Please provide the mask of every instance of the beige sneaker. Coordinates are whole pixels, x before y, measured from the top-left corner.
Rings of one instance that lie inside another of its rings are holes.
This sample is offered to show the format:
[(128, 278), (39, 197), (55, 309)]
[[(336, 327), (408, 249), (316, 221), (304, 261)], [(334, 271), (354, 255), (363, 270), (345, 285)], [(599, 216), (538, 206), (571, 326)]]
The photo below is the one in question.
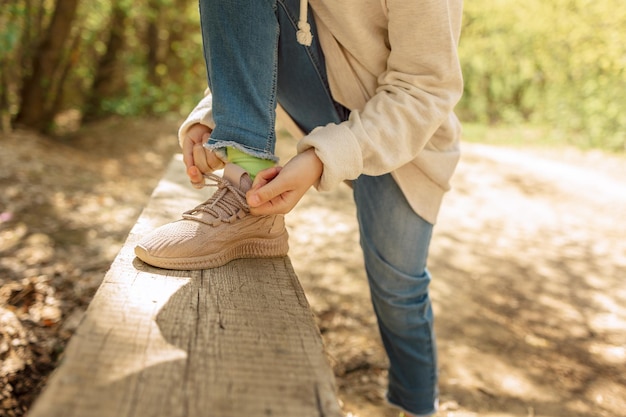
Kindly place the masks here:
[(208, 200), (195, 208), (184, 213), (181, 220), (159, 227), (143, 238), (135, 248), (135, 253), (139, 259), (153, 266), (169, 269), (189, 270), (213, 268), (224, 265), (234, 259), (243, 258), (261, 258), (286, 256), (288, 249), (288, 238), (283, 215), (254, 216), (250, 214), (245, 194), (252, 184), (250, 177), (241, 167), (233, 164), (226, 164), (223, 179), (211, 173), (205, 176), (216, 182), (218, 189)]

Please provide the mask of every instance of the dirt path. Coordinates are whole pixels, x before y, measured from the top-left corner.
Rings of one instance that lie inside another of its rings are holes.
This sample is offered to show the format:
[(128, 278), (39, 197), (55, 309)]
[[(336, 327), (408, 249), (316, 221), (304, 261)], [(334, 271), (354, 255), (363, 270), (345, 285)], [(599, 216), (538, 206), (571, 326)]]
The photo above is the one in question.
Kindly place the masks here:
[[(626, 160), (597, 153), (518, 150), (467, 144), (452, 192), (447, 196), (432, 244), (430, 266), (434, 277), (432, 292), (437, 318), (441, 375), (441, 416), (544, 417), (621, 416), (626, 404), (626, 290), (621, 282), (626, 276)], [(0, 171), (0, 416), (21, 416), (47, 374), (54, 365), (92, 295), (175, 148), (176, 121), (111, 121), (83, 130), (78, 137), (61, 143), (21, 134), (1, 137)], [(332, 359), (346, 413), (360, 417), (397, 417), (397, 412), (384, 404), (386, 362), (369, 302), (350, 190), (343, 186), (331, 193), (310, 192), (288, 218), (291, 237), (291, 258), (315, 312)], [(281, 138), (278, 151), (286, 158), (293, 149), (293, 140)]]
[[(626, 160), (591, 152), (518, 150), (466, 144), (452, 192), (447, 196), (431, 248), (430, 268), (434, 277), (432, 292), (435, 306), (441, 368), (442, 416), (622, 416), (626, 407), (626, 290), (622, 282), (626, 277)], [(358, 245), (358, 234), (349, 190), (345, 187), (332, 194), (310, 193), (291, 218), (294, 263), (320, 320), (329, 348), (338, 363), (336, 367), (346, 408), (357, 416), (397, 416), (396, 412), (384, 406), (385, 358), (381, 348), (369, 302)], [(320, 218), (331, 228), (321, 228)]]
[(443, 215), (433, 247), (433, 270), (441, 279), (433, 285), (439, 313), (443, 383), (455, 400), (481, 415), (533, 415), (556, 416), (619, 416), (626, 407), (626, 291), (622, 283), (626, 275), (626, 179), (623, 159), (600, 158), (590, 155), (553, 153), (549, 155), (477, 146), (468, 148)]

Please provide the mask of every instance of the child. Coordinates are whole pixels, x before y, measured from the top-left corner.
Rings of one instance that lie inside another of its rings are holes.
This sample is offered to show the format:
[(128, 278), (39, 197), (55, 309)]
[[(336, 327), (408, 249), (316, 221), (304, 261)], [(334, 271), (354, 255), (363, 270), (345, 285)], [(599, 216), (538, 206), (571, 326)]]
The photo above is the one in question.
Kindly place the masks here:
[[(414, 416), (430, 416), (437, 410), (437, 366), (433, 316), (428, 290), (430, 277), (426, 264), (431, 234), (444, 193), (459, 158), (460, 125), (452, 110), (462, 94), (462, 77), (457, 53), (462, 11), (462, 0), (309, 0), (258, 0), (200, 0), (200, 12), (210, 94), (206, 95), (178, 131), (188, 175), (193, 185), (201, 187), (207, 177), (217, 184), (219, 190), (206, 202), (183, 214), (183, 219), (157, 229), (136, 245), (137, 257), (154, 266), (177, 269), (215, 268), (239, 257), (285, 256), (288, 246), (283, 217), (312, 185), (322, 192), (351, 179), (369, 285), (382, 339), (390, 361), (388, 401)], [(277, 101), (305, 135), (298, 143), (298, 154), (282, 167), (274, 165), (275, 123)], [(224, 166), (223, 178), (211, 173)]]

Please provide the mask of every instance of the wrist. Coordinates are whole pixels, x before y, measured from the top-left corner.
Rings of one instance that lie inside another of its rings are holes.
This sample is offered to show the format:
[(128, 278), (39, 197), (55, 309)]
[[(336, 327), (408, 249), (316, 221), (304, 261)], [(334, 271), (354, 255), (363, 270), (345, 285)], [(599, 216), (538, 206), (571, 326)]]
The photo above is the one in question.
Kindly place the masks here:
[(311, 169), (311, 173), (314, 178), (314, 185), (317, 185), (319, 182), (323, 173), (324, 165), (320, 158), (317, 155), (315, 148), (310, 148), (300, 155), (305, 155), (310, 165)]

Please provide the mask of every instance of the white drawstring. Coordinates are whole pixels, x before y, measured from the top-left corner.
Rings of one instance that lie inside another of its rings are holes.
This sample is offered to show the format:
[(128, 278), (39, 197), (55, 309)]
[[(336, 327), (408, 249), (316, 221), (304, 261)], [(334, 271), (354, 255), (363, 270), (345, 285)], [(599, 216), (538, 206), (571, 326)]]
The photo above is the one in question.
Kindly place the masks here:
[(298, 43), (306, 46), (310, 46), (312, 41), (312, 36), (310, 26), (307, 21), (308, 4), (308, 0), (300, 0), (300, 11), (298, 24), (297, 39)]

